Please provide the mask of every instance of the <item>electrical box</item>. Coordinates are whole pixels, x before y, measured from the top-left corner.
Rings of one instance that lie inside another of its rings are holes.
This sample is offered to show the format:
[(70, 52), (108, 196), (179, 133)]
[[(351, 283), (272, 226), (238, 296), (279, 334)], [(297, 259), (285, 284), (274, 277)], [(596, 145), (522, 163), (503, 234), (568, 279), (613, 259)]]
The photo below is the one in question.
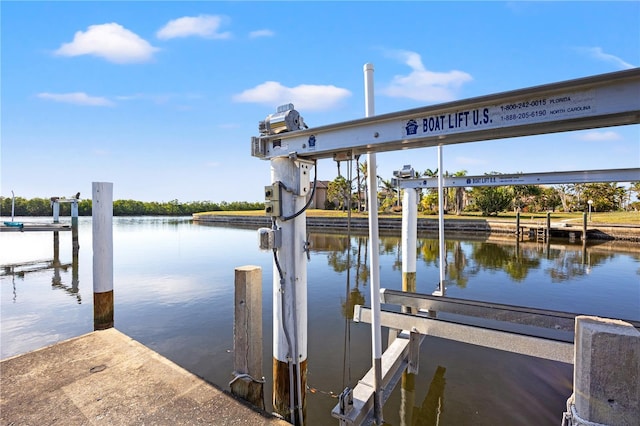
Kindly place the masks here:
[(279, 248), (281, 245), (281, 230), (278, 229), (276, 230), (269, 228), (259, 228), (258, 231), (259, 245), (259, 249), (267, 251)]
[(281, 187), (280, 182), (275, 182), (274, 184), (269, 186), (265, 186), (265, 213), (267, 216), (278, 217), (282, 216), (281, 199)]

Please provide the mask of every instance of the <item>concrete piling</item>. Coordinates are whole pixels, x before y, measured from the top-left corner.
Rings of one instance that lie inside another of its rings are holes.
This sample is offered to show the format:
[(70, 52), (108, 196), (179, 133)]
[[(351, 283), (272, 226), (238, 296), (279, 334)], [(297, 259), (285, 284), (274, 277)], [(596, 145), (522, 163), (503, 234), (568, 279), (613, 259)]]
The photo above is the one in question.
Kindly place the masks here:
[(630, 324), (623, 321), (589, 316), (577, 316), (576, 321), (574, 379), (574, 392), (567, 404), (568, 408), (565, 418), (571, 426), (591, 424), (626, 426), (638, 426), (640, 419), (640, 332)]

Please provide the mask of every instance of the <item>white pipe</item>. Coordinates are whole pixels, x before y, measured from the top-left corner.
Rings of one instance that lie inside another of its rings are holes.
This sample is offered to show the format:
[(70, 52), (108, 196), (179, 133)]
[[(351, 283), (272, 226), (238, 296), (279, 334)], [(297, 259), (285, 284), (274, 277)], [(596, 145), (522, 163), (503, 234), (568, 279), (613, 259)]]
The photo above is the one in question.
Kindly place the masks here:
[(415, 189), (407, 187), (404, 191), (402, 213), (402, 273), (416, 273), (416, 254), (417, 232), (417, 194)]
[[(306, 212), (286, 221), (278, 220), (282, 238), (281, 246), (276, 253), (283, 276), (283, 284), (274, 258), (273, 277), (273, 356), (276, 361), (289, 364), (290, 378), (289, 396), (294, 397), (293, 374), (293, 366), (297, 366), (295, 379), (298, 385), (298, 417), (302, 423), (303, 390), (301, 363), (307, 360), (307, 262), (305, 250), (306, 234)], [(304, 208), (306, 201), (306, 196), (296, 193), (300, 185), (299, 170), (294, 160), (287, 158), (273, 158), (271, 162), (271, 174), (272, 182), (281, 182), (283, 186), (281, 196), (281, 217), (292, 216)], [(291, 421), (295, 420), (295, 414), (291, 411)], [(294, 403), (290, 403), (290, 410), (295, 410)]]
[(12, 194), (12, 203), (11, 214), (12, 220), (11, 218), (12, 223), (14, 221), (15, 207), (15, 197), (13, 189), (11, 192)]
[(438, 145), (438, 187), (439, 231), (439, 284), (438, 295), (444, 296), (445, 288), (445, 259), (446, 253), (444, 231), (444, 211), (443, 188), (444, 188), (443, 179), (444, 172), (443, 171), (443, 161), (442, 146)]
[[(377, 169), (375, 153), (367, 153), (368, 174), (367, 178), (368, 186), (369, 249), (370, 259), (370, 294), (372, 314), (371, 330), (372, 340), (372, 352), (374, 372), (374, 388), (375, 392), (374, 411), (375, 420), (377, 424), (382, 424), (382, 409), (381, 386), (382, 379), (381, 368), (382, 347), (381, 342), (380, 299), (379, 242), (377, 194)], [(365, 117), (375, 116), (374, 105), (373, 64), (367, 63), (364, 67), (365, 101)]]
[(105, 182), (93, 182), (92, 187), (92, 233), (93, 255), (93, 287), (94, 293), (101, 293), (113, 291), (113, 183)]

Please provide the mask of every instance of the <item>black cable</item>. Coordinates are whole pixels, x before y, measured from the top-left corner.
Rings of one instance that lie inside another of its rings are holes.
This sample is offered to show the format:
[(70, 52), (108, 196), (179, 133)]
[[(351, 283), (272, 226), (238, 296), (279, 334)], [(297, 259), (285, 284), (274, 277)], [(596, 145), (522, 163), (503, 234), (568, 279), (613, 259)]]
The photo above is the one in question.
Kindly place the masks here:
[(317, 162), (318, 161), (314, 160), (314, 182), (311, 194), (308, 201), (302, 209), (292, 215), (285, 217), (281, 218), (282, 221), (287, 221), (293, 219), (297, 217), (305, 211), (310, 205), (313, 201), (313, 197), (315, 193), (317, 182)]

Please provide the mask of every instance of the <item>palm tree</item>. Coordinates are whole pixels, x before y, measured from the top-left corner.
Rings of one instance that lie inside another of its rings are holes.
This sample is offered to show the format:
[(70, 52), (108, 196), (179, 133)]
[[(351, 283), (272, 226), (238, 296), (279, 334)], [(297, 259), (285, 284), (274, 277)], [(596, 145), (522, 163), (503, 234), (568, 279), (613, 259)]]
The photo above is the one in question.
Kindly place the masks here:
[(365, 211), (367, 210), (367, 187), (368, 169), (368, 165), (366, 159), (364, 162), (359, 164), (358, 171), (359, 174), (362, 174), (362, 190), (364, 195), (364, 199)]
[[(460, 215), (464, 207), (465, 189), (464, 187), (456, 187), (454, 197), (454, 204), (456, 215)], [(455, 177), (461, 177), (467, 175), (467, 170), (459, 170), (452, 175)]]
[(393, 205), (395, 196), (395, 187), (391, 180), (386, 180), (377, 175), (379, 182), (379, 187), (384, 198), (382, 205), (386, 205), (385, 200), (390, 200), (390, 204)]

